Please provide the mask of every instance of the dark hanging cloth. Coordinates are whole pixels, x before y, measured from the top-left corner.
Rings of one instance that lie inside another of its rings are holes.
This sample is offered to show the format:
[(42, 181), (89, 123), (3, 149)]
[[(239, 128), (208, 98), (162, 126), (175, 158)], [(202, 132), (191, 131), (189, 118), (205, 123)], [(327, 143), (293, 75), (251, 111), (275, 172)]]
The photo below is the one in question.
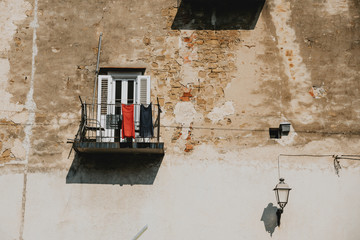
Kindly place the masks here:
[(142, 104), (141, 103), (140, 110), (140, 137), (146, 137), (144, 138), (153, 137), (153, 130), (152, 111), (152, 105), (151, 103), (147, 106), (149, 107), (146, 107)]
[(122, 104), (122, 113), (123, 117), (122, 122), (122, 138), (130, 137), (135, 138), (135, 134), (134, 115), (134, 106), (133, 104), (129, 105)]

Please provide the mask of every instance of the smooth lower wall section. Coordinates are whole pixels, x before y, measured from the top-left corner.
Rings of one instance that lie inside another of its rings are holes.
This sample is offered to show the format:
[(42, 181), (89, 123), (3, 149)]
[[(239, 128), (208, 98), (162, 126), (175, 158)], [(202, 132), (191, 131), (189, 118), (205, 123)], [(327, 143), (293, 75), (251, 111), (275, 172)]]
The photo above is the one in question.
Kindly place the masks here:
[[(281, 228), (276, 227), (276, 204), (273, 189), (278, 182), (277, 154), (282, 150), (278, 147), (268, 147), (248, 149), (243, 151), (232, 151), (222, 154), (208, 146), (201, 146), (189, 156), (165, 155), (154, 182), (150, 185), (112, 184), (65, 184), (68, 172), (28, 173), (24, 236), (26, 240), (49, 239), (132, 239), (146, 224), (148, 228), (139, 239), (284, 239), (360, 239), (360, 231), (358, 227), (360, 220), (360, 194), (357, 188), (360, 181), (360, 163), (341, 160), (342, 167), (338, 176), (334, 170), (332, 158), (280, 158), (281, 174), (292, 188), (288, 205), (283, 211)], [(18, 188), (15, 182), (8, 182), (8, 187)], [(294, 152), (301, 149), (290, 149)]]
[(0, 187), (1, 191), (0, 196), (0, 239), (8, 240), (17, 239), (19, 238), (19, 231), (21, 223), (22, 213), (22, 209), (23, 183), (24, 181), (23, 174), (5, 174), (0, 176)]

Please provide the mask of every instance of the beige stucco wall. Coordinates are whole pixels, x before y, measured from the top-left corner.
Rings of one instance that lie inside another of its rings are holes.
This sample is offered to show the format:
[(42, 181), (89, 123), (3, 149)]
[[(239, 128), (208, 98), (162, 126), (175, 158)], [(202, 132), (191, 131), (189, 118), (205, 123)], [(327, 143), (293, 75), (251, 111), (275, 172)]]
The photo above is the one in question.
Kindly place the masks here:
[[(354, 0), (300, 1), (270, 0), (266, 2), (255, 29), (250, 31), (229, 31), (171, 30), (171, 25), (177, 11), (177, 1), (44, 1), (5, 0), (0, 3), (0, 162), (0, 184), (2, 192), (0, 199), (0, 239), (131, 239), (144, 226), (149, 225), (141, 239), (360, 239), (360, 195), (356, 189), (360, 181), (360, 161), (340, 160), (341, 168), (337, 176), (332, 157), (280, 157), (281, 174), (293, 189), (283, 215), (281, 228), (264, 226), (264, 222), (273, 223), (274, 214), (264, 214), (264, 209), (276, 204), (272, 189), (278, 181), (278, 154), (359, 154), (359, 63), (360, 59), (359, 2)], [(141, 170), (132, 168), (125, 170), (118, 167), (108, 171), (84, 170), (74, 173), (70, 170), (74, 163), (74, 154), (67, 158), (71, 146), (65, 142), (76, 134), (80, 116), (79, 95), (88, 100), (92, 96), (99, 32), (103, 32), (100, 67), (143, 67), (151, 78), (152, 101), (158, 96), (163, 109), (161, 135), (167, 150), (160, 166), (146, 165)], [(292, 125), (290, 135), (279, 140), (269, 139), (268, 128), (277, 126), (282, 121), (289, 121)], [(309, 93), (312, 86), (320, 87), (327, 92), (319, 98), (313, 98)], [(89, 178), (93, 185), (71, 182), (72, 173), (81, 179)]]

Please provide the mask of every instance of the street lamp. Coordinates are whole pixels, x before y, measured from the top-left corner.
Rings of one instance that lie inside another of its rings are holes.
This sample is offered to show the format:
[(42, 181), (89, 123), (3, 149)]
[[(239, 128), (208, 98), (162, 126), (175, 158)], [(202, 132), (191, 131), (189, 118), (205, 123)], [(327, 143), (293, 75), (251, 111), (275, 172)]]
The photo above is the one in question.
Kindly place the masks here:
[(280, 222), (281, 214), (283, 213), (283, 209), (286, 205), (288, 201), (289, 195), (291, 188), (289, 188), (288, 184), (285, 183), (283, 178), (279, 178), (280, 182), (276, 185), (274, 189), (278, 205), (280, 206), (280, 210), (279, 208), (276, 213), (277, 217), (277, 225), (280, 226)]

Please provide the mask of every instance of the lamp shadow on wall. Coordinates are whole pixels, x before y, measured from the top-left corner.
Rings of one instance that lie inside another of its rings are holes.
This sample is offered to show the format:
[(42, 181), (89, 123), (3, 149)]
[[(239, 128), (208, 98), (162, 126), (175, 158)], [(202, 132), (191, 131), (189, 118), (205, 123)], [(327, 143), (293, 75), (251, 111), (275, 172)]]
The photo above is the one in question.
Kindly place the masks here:
[(140, 155), (122, 155), (118, 157), (110, 155), (100, 155), (96, 156), (92, 155), (82, 155), (76, 154), (66, 177), (66, 184), (91, 184), (136, 185), (149, 185), (153, 184), (163, 160), (163, 155), (152, 156), (146, 154)]
[(179, 7), (176, 15), (171, 27), (174, 30), (252, 30), (254, 29), (265, 2), (265, 0), (182, 0)]
[(276, 213), (278, 208), (271, 203), (269, 203), (266, 208), (265, 207), (261, 218), (260, 221), (263, 221), (266, 232), (270, 233), (271, 238), (273, 233), (274, 233), (275, 229), (277, 226), (277, 217)]

